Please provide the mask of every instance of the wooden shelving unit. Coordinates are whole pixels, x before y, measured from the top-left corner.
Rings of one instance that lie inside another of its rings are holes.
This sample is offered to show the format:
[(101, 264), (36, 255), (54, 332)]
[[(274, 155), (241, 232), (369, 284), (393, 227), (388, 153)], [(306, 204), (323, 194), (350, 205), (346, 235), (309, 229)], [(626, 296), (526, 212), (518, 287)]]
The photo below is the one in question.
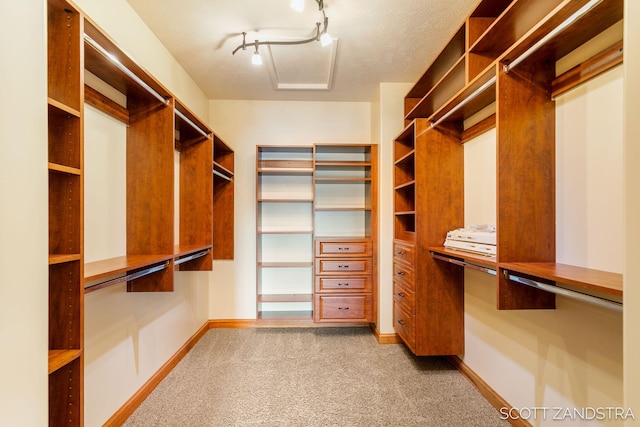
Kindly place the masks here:
[[(462, 285), (461, 273), (464, 265), (497, 275), (497, 309), (555, 309), (555, 294), (509, 279), (509, 274), (516, 273), (546, 283), (566, 284), (583, 292), (621, 297), (621, 277), (617, 274), (555, 263), (555, 106), (552, 96), (582, 83), (621, 63), (622, 40), (560, 76), (555, 73), (554, 62), (624, 18), (622, 1), (554, 0), (546, 2), (527, 0), (482, 0), (405, 97), (405, 129), (395, 140), (395, 180), (394, 195), (396, 250), (393, 257), (401, 277), (396, 277), (394, 291), (394, 314), (397, 332), (416, 354), (428, 354), (433, 338), (418, 332), (426, 324), (418, 319), (422, 312), (437, 313), (437, 307), (428, 308), (420, 304), (419, 283), (441, 284), (457, 291)], [(455, 194), (464, 177), (449, 175), (449, 170), (463, 169), (454, 147), (495, 126), (497, 130), (497, 206), (498, 256), (491, 259), (441, 248), (446, 232), (462, 226), (462, 197)], [(462, 298), (458, 295), (451, 309), (434, 317), (449, 323), (450, 330), (462, 331), (462, 317), (450, 318), (451, 314), (462, 312)], [(464, 121), (495, 102), (496, 113), (466, 130)], [(462, 335), (456, 332), (450, 338), (449, 354), (457, 354), (463, 349), (454, 345)], [(430, 258), (403, 255), (432, 253)], [(527, 239), (522, 239), (522, 230), (527, 230)], [(432, 167), (438, 174), (428, 174)], [(427, 201), (419, 201), (424, 193)]]
[(48, 144), (49, 198), (49, 353), (48, 362), (49, 384), (49, 425), (83, 426), (84, 325), (83, 274), (84, 245), (83, 240), (83, 187), (84, 183), (83, 128), (83, 57), (81, 51), (82, 18), (79, 11), (63, 0), (49, 0), (47, 4), (48, 72)]
[(213, 259), (234, 259), (234, 152), (219, 136), (214, 134), (213, 139), (213, 251)]
[(258, 146), (256, 153), (257, 256), (257, 318), (273, 320), (311, 320), (313, 311), (312, 290), (313, 246), (312, 242), (313, 232), (313, 150), (311, 146)]

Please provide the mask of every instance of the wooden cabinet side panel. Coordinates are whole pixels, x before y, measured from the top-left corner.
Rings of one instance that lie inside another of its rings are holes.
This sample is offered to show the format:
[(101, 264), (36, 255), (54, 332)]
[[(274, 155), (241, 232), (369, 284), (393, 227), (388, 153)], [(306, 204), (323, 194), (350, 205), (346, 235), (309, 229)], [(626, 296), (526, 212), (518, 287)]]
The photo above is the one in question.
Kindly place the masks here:
[[(554, 72), (553, 68), (543, 63), (521, 65), (507, 74), (499, 70), (497, 84), (498, 96), (496, 117), (497, 135), (497, 195), (498, 262), (524, 261), (533, 262), (555, 261), (555, 239), (555, 106), (550, 96), (550, 85)], [(497, 303), (499, 309), (512, 309), (555, 308), (555, 298), (553, 294), (510, 283), (502, 274), (498, 274)]]
[(165, 106), (155, 103), (151, 105), (143, 99), (129, 97), (128, 102), (132, 120), (127, 132), (127, 254), (172, 254), (174, 245), (174, 186), (174, 141), (173, 137), (174, 117), (172, 106)]
[(464, 184), (464, 154), (459, 135), (447, 128), (434, 128), (427, 131), (417, 137), (416, 179), (418, 187), (416, 193), (417, 224), (416, 253), (416, 261), (414, 270), (415, 284), (415, 351), (417, 355), (439, 355), (461, 354), (464, 350), (464, 293), (462, 268), (454, 266), (437, 264), (429, 255), (428, 247), (442, 245), (448, 231), (464, 225)]
[(213, 200), (213, 259), (234, 259), (234, 182), (214, 179)]

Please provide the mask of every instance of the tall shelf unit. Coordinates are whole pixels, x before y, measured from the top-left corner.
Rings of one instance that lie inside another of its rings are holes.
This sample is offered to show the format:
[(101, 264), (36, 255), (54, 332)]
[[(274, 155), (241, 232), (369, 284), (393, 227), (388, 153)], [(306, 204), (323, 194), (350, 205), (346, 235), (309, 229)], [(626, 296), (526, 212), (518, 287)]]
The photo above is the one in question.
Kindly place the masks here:
[[(212, 259), (233, 258), (233, 150), (187, 107), (121, 49), (79, 9), (64, 0), (47, 0), (48, 76), (49, 264), (49, 425), (83, 425), (83, 355), (84, 295), (125, 281), (129, 292), (173, 292), (175, 270), (212, 271)], [(85, 263), (84, 244), (84, 190), (85, 156), (84, 109), (87, 103), (126, 125), (126, 251), (124, 255)], [(179, 153), (180, 180), (179, 217), (179, 239), (174, 236), (174, 168), (176, 153)], [(127, 102), (118, 102), (85, 82), (87, 72), (123, 96)]]
[(257, 198), (257, 319), (279, 319), (312, 320), (313, 272), (313, 206), (314, 200), (313, 177), (313, 147), (287, 146), (257, 146)]
[(83, 153), (83, 59), (81, 45), (83, 23), (79, 11), (63, 1), (49, 0), (47, 4), (48, 70), (48, 138), (49, 220), (49, 347), (48, 367), (49, 405), (49, 424), (78, 426), (83, 424), (83, 367), (84, 361), (83, 342), (83, 280), (84, 262), (83, 239), (83, 180), (84, 176)]
[(301, 320), (330, 323), (353, 323), (372, 322), (376, 317), (377, 279), (375, 264), (377, 249), (377, 147), (369, 144), (317, 144), (313, 146), (257, 146), (257, 164), (256, 184), (257, 220), (257, 315), (258, 319)]
[[(497, 309), (555, 309), (555, 294), (535, 287), (535, 283), (549, 285), (551, 290), (568, 284), (587, 294), (597, 292), (596, 297), (617, 300), (622, 296), (622, 278), (620, 274), (555, 263), (555, 106), (554, 97), (620, 64), (622, 60), (622, 40), (560, 75), (556, 75), (555, 62), (622, 19), (623, 5), (621, 0), (556, 0), (541, 2), (521, 0), (482, 0), (405, 97), (405, 128), (395, 141), (395, 184), (394, 197), (396, 247), (394, 251), (394, 325), (399, 335), (416, 355), (462, 353), (463, 330), (463, 266), (496, 275)], [(461, 144), (493, 127), (497, 129), (497, 207), (498, 255), (492, 258), (448, 250), (442, 247), (447, 231), (463, 226), (462, 176), (451, 175), (456, 168), (462, 170)], [(447, 291), (447, 301), (436, 308), (449, 307), (444, 314), (431, 309), (429, 298), (421, 300), (420, 294)], [(464, 121), (494, 103), (496, 112), (470, 127), (464, 128)], [(452, 345), (440, 348), (430, 334), (437, 334)], [(523, 230), (527, 230), (527, 238), (523, 239)]]

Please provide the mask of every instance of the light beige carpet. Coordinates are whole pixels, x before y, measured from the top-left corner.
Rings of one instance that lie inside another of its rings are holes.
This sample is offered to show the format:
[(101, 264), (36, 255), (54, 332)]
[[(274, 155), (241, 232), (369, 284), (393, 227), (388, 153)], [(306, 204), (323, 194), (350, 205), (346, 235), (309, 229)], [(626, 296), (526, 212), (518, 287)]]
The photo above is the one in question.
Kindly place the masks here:
[(191, 426), (413, 426), (454, 427), (483, 426), (492, 427), (509, 425), (463, 376), (443, 358), (414, 357), (403, 345), (379, 345), (368, 328), (259, 328), (255, 329), (211, 329), (195, 346), (126, 422), (124, 426)]

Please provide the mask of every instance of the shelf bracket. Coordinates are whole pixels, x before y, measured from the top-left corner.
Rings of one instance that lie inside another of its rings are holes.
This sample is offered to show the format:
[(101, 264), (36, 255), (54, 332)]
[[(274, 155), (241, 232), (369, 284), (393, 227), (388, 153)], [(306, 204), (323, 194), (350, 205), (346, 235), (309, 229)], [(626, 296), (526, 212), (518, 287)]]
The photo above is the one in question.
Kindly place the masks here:
[(505, 276), (508, 280), (541, 290), (552, 293), (565, 296), (574, 299), (600, 306), (606, 308), (621, 312), (623, 309), (622, 303), (581, 293), (564, 288), (543, 283), (511, 274), (508, 270), (504, 271)]
[(447, 262), (467, 268), (483, 272), (492, 275), (496, 276), (496, 270), (487, 267), (483, 267), (455, 258), (438, 254), (432, 251), (430, 251), (431, 256), (435, 259)]

